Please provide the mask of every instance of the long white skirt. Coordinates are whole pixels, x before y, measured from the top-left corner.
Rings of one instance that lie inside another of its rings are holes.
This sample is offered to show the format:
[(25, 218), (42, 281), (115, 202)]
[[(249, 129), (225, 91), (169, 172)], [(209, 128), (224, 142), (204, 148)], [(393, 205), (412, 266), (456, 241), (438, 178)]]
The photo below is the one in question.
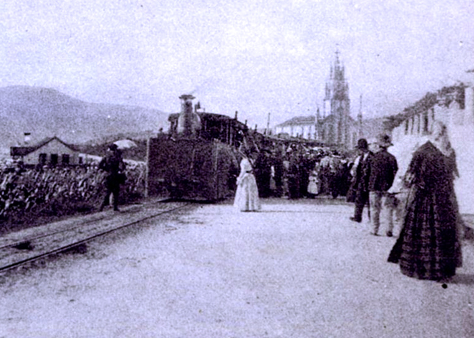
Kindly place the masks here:
[(319, 193), (320, 183), (318, 177), (314, 176), (309, 176), (309, 183), (307, 188), (307, 192), (314, 195), (318, 195)]
[(255, 177), (252, 173), (247, 173), (241, 180), (240, 184), (238, 184), (234, 201), (234, 207), (241, 211), (258, 211), (261, 207), (258, 194), (258, 190)]

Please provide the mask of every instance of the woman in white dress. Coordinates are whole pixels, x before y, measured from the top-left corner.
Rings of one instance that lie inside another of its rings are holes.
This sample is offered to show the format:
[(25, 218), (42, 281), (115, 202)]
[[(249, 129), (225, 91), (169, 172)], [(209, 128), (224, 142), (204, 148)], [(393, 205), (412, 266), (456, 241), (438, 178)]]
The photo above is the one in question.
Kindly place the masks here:
[(237, 179), (237, 188), (234, 203), (234, 207), (241, 211), (258, 211), (261, 207), (259, 199), (258, 190), (255, 177), (253, 171), (252, 163), (253, 161), (251, 157), (249, 152), (245, 152), (240, 164), (240, 174)]

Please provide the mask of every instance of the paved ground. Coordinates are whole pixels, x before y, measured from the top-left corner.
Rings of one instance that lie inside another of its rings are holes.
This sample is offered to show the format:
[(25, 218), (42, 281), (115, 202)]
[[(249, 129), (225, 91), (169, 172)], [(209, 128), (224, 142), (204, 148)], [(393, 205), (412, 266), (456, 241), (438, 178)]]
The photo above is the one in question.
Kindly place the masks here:
[(385, 263), (395, 238), (369, 236), (367, 225), (349, 222), (353, 207), (345, 204), (326, 204), (313, 200), (303, 200), (295, 203), (285, 200), (264, 200), (262, 213), (236, 213), (229, 203), (196, 206), (159, 224), (153, 221), (90, 244), (86, 254), (63, 255), (38, 267), (32, 267), (0, 277), (0, 337), (207, 337), (463, 337), (474, 337), (474, 251), (471, 244), (464, 246), (464, 264), (453, 282), (447, 285), (408, 278), (401, 274), (397, 265)]

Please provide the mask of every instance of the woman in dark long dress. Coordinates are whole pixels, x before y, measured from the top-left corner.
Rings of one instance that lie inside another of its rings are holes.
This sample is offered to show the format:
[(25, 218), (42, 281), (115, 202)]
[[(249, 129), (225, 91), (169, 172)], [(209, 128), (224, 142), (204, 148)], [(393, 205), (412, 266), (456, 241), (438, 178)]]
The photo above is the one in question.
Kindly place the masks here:
[(399, 237), (389, 256), (388, 261), (399, 264), (402, 273), (410, 277), (433, 280), (445, 280), (455, 275), (457, 267), (461, 267), (462, 259), (459, 230), (458, 225), (460, 221), (458, 208), (453, 183), (454, 179), (457, 174), (455, 154), (450, 145), (445, 125), (438, 121), (434, 121), (430, 141), (419, 147), (413, 156), (405, 178), (409, 190), (403, 227)]

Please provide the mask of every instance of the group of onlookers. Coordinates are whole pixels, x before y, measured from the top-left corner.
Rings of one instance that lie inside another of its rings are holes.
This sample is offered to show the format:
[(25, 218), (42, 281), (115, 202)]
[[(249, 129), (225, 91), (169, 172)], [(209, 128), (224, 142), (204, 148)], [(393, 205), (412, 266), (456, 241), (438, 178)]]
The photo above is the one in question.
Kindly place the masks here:
[(350, 178), (349, 174), (351, 162), (336, 151), (307, 149), (301, 146), (291, 145), (283, 152), (278, 148), (272, 149), (263, 149), (259, 152), (254, 152), (253, 157), (255, 158), (253, 166), (260, 197), (284, 197), (290, 199), (309, 198), (313, 198), (319, 195), (327, 195), (336, 198), (339, 196), (345, 196), (350, 184)]
[(445, 280), (455, 275), (456, 268), (462, 264), (461, 242), (462, 224), (455, 195), (453, 181), (458, 174), (456, 166), (455, 153), (450, 144), (446, 127), (442, 122), (435, 121), (426, 142), (418, 146), (408, 161), (402, 159), (400, 168), (396, 157), (387, 151), (392, 145), (390, 135), (380, 135), (370, 148), (366, 139), (359, 139), (356, 147), (358, 152), (357, 157), (352, 161), (342, 158), (336, 153), (327, 154), (302, 152), (290, 147), (284, 156), (279, 156), (279, 152), (263, 151), (258, 153), (242, 148), (241, 172), (237, 180), (237, 190), (234, 204), (240, 211), (256, 211), (260, 209), (259, 197), (280, 196), (287, 195), (290, 199), (326, 193), (333, 196), (346, 195), (349, 202), (354, 202), (354, 215), (349, 219), (358, 223), (362, 222), (364, 208), (367, 208), (372, 235), (379, 236), (381, 212), (384, 208), (388, 227), (385, 235), (391, 238), (394, 234), (394, 218), (397, 224), (398, 238), (387, 261), (399, 264), (403, 274), (421, 279)]

